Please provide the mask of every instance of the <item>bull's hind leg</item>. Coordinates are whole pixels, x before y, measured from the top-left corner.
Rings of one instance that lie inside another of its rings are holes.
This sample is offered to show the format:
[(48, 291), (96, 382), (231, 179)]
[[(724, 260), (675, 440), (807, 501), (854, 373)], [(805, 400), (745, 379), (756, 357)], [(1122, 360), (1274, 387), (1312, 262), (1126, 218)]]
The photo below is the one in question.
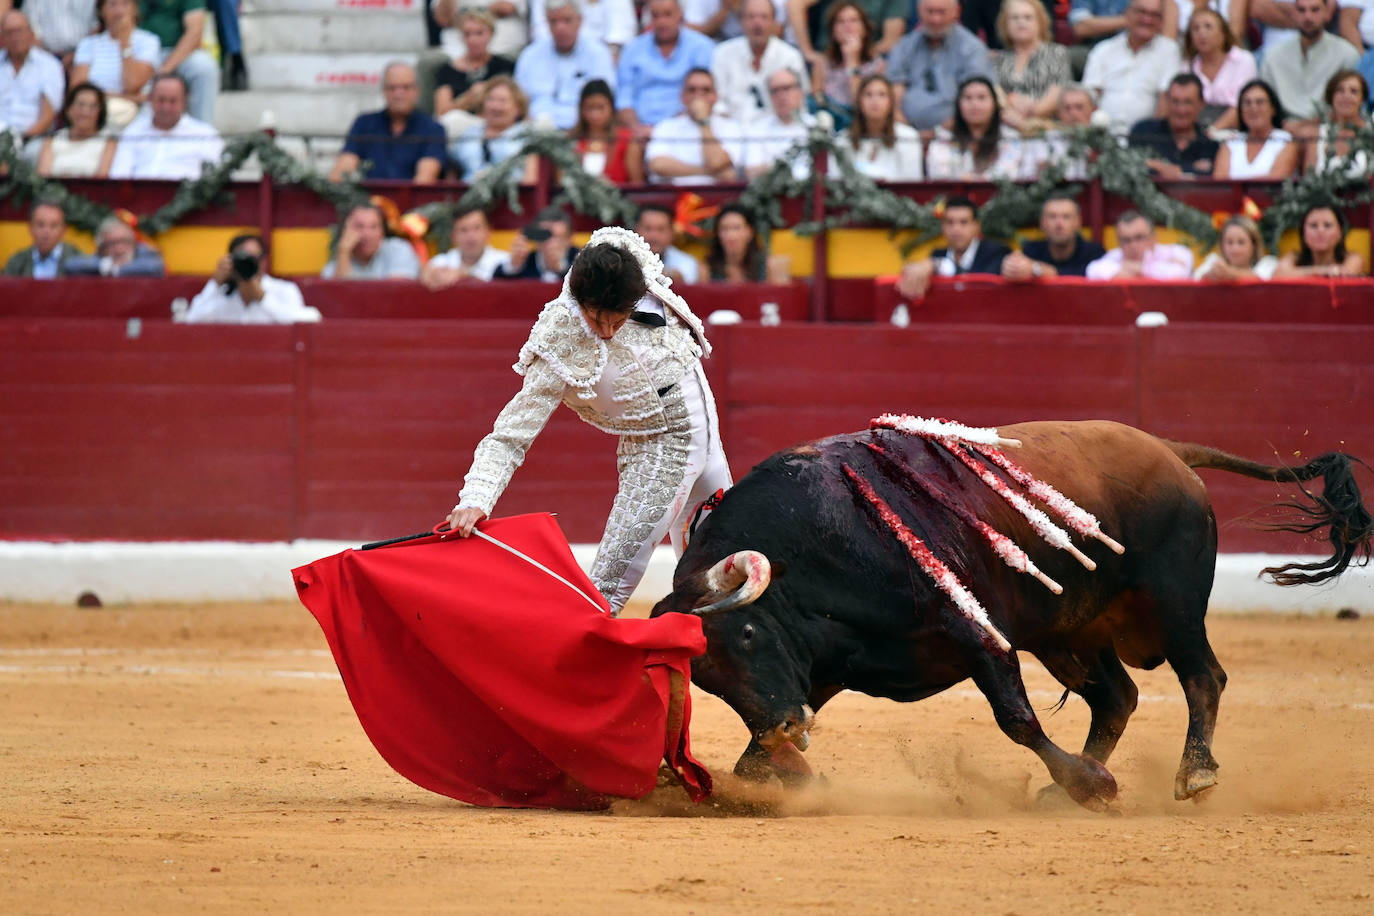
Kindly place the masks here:
[(1105, 764), (1113, 752), (1137, 705), (1138, 689), (1125, 669), (1114, 648), (1107, 647), (1100, 651), (1082, 687), (1077, 690), (1091, 709), (1091, 723), (1083, 754)]
[(1053, 779), (1078, 803), (1100, 811), (1118, 794), (1115, 780), (1101, 764), (1091, 758), (1067, 753), (1048, 739), (1038, 721), (1026, 695), (1016, 653), (997, 650), (978, 641), (973, 645), (965, 646), (965, 655), (974, 681), (989, 701), (999, 726), (1009, 738), (1035, 752), (1047, 767)]
[(1189, 713), (1189, 724), (1182, 758), (1175, 784), (1175, 798), (1181, 800), (1194, 797), (1216, 784), (1219, 765), (1212, 755), (1211, 745), (1216, 723), (1220, 697), (1226, 683), (1226, 674), (1217, 661), (1206, 638), (1205, 627), (1199, 614), (1196, 624), (1187, 635), (1171, 632), (1166, 647), (1166, 657), (1177, 676), (1184, 691)]

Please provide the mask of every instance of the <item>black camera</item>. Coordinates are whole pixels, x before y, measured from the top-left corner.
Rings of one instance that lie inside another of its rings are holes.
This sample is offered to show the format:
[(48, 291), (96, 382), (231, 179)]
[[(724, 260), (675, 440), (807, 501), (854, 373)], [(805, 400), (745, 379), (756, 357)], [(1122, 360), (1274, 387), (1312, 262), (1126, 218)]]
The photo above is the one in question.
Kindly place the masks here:
[(259, 270), (259, 259), (256, 255), (246, 252), (236, 252), (231, 255), (231, 267), (234, 277), (240, 280), (249, 280), (256, 276)]

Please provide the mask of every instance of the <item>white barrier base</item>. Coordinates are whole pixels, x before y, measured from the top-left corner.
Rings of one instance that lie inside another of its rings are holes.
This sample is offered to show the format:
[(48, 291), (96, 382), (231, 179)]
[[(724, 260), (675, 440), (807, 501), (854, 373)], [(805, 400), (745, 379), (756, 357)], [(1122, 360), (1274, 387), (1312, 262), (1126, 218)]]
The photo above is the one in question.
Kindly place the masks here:
[[(199, 542), (73, 542), (61, 543), (0, 541), (0, 600), (70, 604), (83, 592), (93, 592), (104, 603), (291, 600), (295, 596), (290, 570), (357, 544), (331, 541), (304, 540), (287, 543)], [(1374, 614), (1374, 567), (1350, 569), (1336, 582), (1317, 587), (1280, 588), (1257, 578), (1260, 570), (1289, 560), (1269, 554), (1220, 554), (1210, 610), (1217, 613), (1252, 612), (1323, 614), (1350, 607), (1364, 614)], [(653, 601), (670, 592), (674, 560), (671, 549), (663, 545), (657, 549), (634, 600)], [(596, 545), (575, 545), (573, 554), (583, 569), (589, 568)]]

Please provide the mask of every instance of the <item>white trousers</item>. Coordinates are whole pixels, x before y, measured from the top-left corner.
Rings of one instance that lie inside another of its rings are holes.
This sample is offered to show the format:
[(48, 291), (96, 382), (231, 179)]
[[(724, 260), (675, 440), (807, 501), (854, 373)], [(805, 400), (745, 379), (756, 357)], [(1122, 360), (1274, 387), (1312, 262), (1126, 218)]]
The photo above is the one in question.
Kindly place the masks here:
[(593, 581), (618, 615), (642, 578), (656, 546), (668, 535), (678, 558), (685, 547), (686, 528), (696, 507), (718, 490), (730, 488), (732, 481), (720, 438), (714, 401), (704, 372), (699, 363), (662, 397), (669, 424), (669, 432), (647, 437), (622, 437), (618, 449), (619, 489), (590, 573)]

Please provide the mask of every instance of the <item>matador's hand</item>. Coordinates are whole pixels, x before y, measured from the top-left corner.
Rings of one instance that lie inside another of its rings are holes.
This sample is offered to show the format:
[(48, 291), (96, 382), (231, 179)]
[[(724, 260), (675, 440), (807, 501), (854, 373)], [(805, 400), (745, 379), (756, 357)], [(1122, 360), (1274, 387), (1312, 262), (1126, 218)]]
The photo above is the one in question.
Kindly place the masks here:
[(471, 507), (463, 509), (455, 506), (449, 515), (447, 521), (452, 531), (462, 537), (470, 536), (477, 523), (486, 518), (486, 513), (479, 508)]

